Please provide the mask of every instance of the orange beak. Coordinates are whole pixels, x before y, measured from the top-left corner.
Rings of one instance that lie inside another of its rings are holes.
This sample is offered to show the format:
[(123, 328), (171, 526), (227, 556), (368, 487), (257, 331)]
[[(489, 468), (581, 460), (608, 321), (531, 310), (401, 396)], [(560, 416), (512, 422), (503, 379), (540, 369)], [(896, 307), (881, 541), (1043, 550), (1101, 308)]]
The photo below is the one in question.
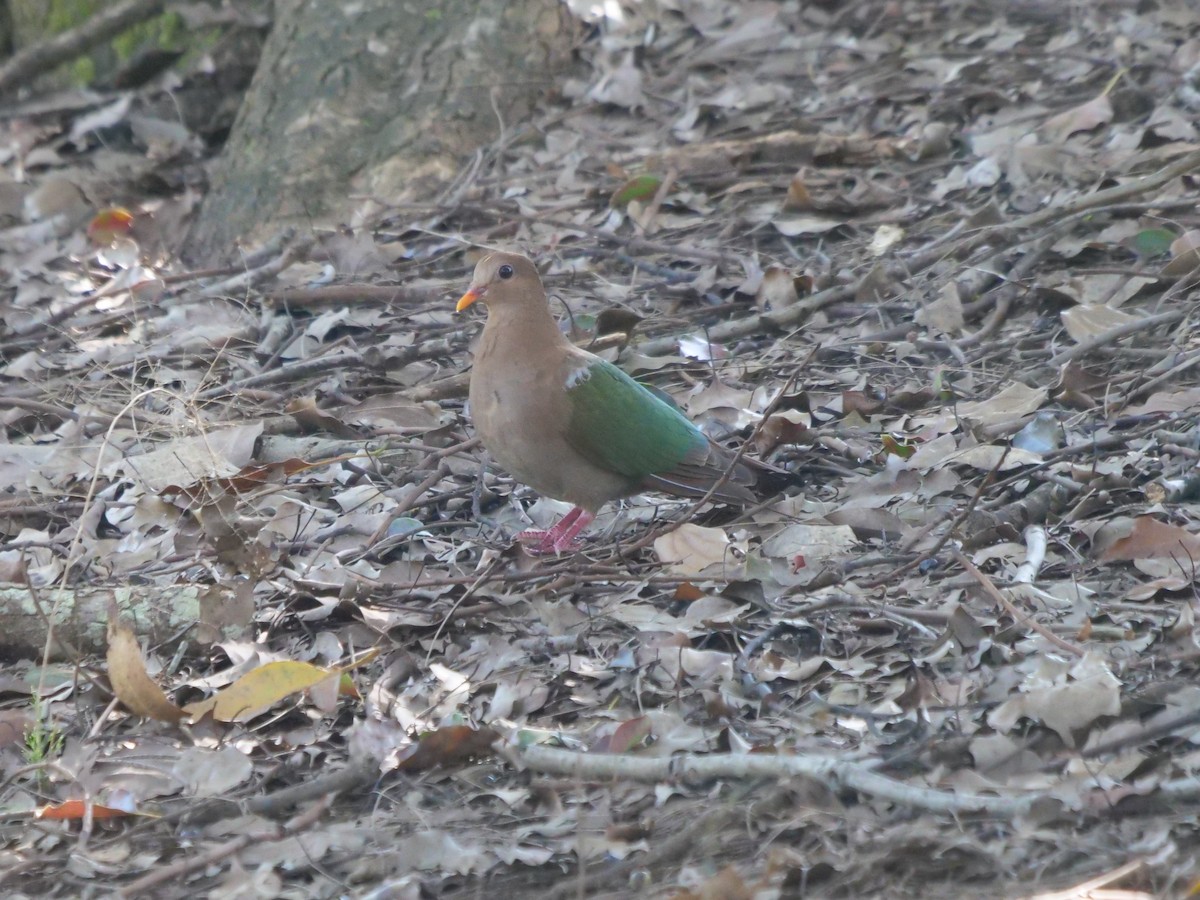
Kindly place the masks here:
[(455, 312), (461, 312), (479, 300), (484, 294), (483, 290), (472, 286), (458, 301), (455, 308)]

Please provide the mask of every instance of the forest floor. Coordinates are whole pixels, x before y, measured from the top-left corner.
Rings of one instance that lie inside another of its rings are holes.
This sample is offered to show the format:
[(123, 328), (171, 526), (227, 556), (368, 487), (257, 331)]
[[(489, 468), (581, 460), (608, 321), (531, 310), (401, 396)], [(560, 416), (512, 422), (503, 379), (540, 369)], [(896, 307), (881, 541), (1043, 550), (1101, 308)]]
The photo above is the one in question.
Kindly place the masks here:
[[(1200, 642), (1196, 639), (1200, 342), (1193, 330), (1200, 268), (1200, 27), (1191, 2), (1046, 4), (969, 1), (811, 4), (698, 1), (593, 21), (580, 51), (588, 71), (471, 158), (444, 194), (339, 231), (281, 236), (225, 272), (189, 270), (177, 259), (203, 153), (184, 125), (146, 112), (154, 87), (7, 119), (0, 238), (0, 588), (7, 664), (0, 671), (0, 881), (7, 896), (312, 897), (1185, 897), (1200, 884)], [(532, 559), (512, 536), (565, 510), (483, 463), (462, 402), (479, 315), (453, 313), (481, 250), (519, 249), (535, 259), (570, 335), (671, 396), (706, 433), (789, 472), (744, 511), (644, 495), (605, 510), (579, 553)]]

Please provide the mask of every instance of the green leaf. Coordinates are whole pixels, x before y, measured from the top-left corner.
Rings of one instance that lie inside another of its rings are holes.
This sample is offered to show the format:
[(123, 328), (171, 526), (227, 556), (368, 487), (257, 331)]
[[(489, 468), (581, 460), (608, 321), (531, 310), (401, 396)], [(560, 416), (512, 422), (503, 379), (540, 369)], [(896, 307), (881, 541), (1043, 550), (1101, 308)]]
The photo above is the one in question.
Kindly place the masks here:
[(630, 201), (645, 199), (653, 196), (661, 185), (662, 181), (661, 177), (650, 175), (639, 175), (630, 179), (614, 192), (610, 200), (610, 205), (614, 208), (624, 208)]

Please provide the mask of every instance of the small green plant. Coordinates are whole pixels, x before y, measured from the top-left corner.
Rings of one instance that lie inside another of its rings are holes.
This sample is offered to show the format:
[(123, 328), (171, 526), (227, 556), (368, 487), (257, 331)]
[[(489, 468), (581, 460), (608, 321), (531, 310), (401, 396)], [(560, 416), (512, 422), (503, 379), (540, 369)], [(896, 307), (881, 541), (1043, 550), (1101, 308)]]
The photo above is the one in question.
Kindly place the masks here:
[(23, 754), (27, 765), (37, 765), (61, 754), (64, 744), (65, 734), (49, 720), (48, 709), (40, 695), (35, 692), (32, 698), (33, 714), (34, 722), (25, 732)]

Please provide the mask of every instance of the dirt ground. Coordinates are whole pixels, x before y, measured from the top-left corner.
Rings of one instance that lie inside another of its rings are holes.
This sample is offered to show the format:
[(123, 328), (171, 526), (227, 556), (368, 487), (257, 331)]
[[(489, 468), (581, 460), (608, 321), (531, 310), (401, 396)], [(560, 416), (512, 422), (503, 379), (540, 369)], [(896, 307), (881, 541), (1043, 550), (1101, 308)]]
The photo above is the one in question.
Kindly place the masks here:
[[(177, 262), (211, 145), (131, 114), (161, 87), (113, 94), (136, 102), (9, 111), (0, 212), (0, 417), (0, 587), (7, 654), (0, 676), (0, 881), (6, 896), (423, 897), (921, 897), (1183, 898), (1198, 889), (1200, 697), (1197, 603), (1200, 346), (1193, 328), (1200, 268), (1200, 18), (1190, 2), (682, 2), (581, 4), (589, 78), (569, 82), (468, 161), (443, 194), (342, 229), (281, 236), (226, 271), (196, 271)], [(645, 495), (606, 508), (578, 553), (532, 559), (512, 539), (566, 511), (485, 463), (463, 406), (478, 315), (453, 313), (480, 251), (497, 246), (531, 255), (571, 336), (667, 394), (710, 436), (784, 470), (760, 483), (760, 503), (744, 510)]]

